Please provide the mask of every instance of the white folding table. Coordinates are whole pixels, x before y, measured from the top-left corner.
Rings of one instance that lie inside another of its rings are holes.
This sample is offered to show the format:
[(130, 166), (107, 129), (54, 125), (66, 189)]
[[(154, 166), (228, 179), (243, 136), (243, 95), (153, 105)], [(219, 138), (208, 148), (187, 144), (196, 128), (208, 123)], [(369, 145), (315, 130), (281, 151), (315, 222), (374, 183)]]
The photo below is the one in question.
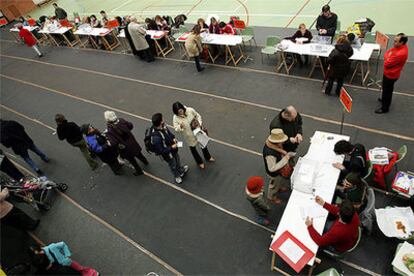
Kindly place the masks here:
[[(335, 155), (334, 148), (335, 143), (341, 140), (349, 140), (348, 136), (319, 131), (316, 131), (311, 139), (311, 144), (307, 153), (303, 158), (309, 159), (319, 164), (318, 171), (313, 184), (314, 194), (309, 194), (293, 190), (278, 226), (277, 230), (273, 237), (271, 244), (277, 240), (285, 231), (288, 231), (316, 255), (308, 263), (311, 273), (314, 267), (318, 246), (311, 238), (300, 211), (300, 207), (315, 203), (315, 195), (322, 197), (327, 203), (332, 201), (340, 171), (331, 165), (336, 162), (342, 163), (344, 159), (344, 155)], [(318, 233), (322, 234), (327, 218), (328, 214), (313, 219), (313, 226)], [(275, 270), (285, 275), (290, 275), (276, 266), (276, 255), (269, 246), (269, 248), (273, 253), (271, 265), (271, 270)]]
[[(168, 31), (167, 31), (146, 30), (146, 34), (151, 36), (151, 39), (154, 40), (156, 49), (157, 56), (161, 56), (166, 57), (169, 53), (175, 49), (168, 35)], [(118, 36), (120, 38), (125, 38), (125, 31), (121, 30)], [(166, 46), (162, 47), (159, 41), (164, 38), (166, 42)]]
[(66, 34), (67, 32), (71, 32), (71, 28), (67, 27), (60, 27), (54, 30), (50, 30), (46, 28), (44, 28), (38, 32), (45, 35), (49, 38), (49, 41), (56, 46), (59, 46), (59, 42), (53, 37), (53, 35), (57, 35), (62, 37), (64, 41), (68, 46), (72, 48), (77, 44), (78, 44), (78, 41), (75, 35), (75, 39), (72, 41), (68, 38)]
[[(44, 34), (40, 34), (42, 35), (42, 38), (38, 39), (33, 33), (33, 31), (35, 31), (41, 29), (37, 26), (25, 26), (22, 28), (29, 30), (38, 43), (42, 43), (43, 41), (47, 40), (47, 36), (45, 36)], [(19, 29), (15, 27), (14, 27), (9, 30), (12, 35), (16, 40), (18, 42), (22, 41), (18, 35)]]
[[(106, 50), (112, 51), (114, 49), (120, 45), (120, 43), (116, 35), (115, 34), (113, 29), (105, 28), (92, 28), (88, 29), (80, 28), (74, 34), (76, 35), (77, 39), (81, 46), (82, 47), (86, 47), (85, 43), (82, 42), (80, 38), (82, 36), (87, 36), (89, 40), (94, 48), (99, 49), (99, 46), (95, 39), (98, 37), (100, 38)], [(106, 38), (107, 35), (111, 35), (113, 39), (113, 41), (111, 44)]]

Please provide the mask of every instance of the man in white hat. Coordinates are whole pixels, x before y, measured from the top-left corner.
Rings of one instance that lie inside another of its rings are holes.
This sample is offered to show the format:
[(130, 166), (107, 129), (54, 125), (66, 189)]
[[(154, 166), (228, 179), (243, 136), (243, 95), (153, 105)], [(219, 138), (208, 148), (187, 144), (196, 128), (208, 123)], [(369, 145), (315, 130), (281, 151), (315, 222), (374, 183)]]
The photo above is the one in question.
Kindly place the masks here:
[(289, 159), (295, 155), (291, 152), (286, 152), (283, 148), (283, 144), (288, 140), (288, 136), (279, 128), (271, 129), (271, 133), (268, 137), (263, 148), (263, 155), (265, 166), (266, 171), (271, 180), (269, 184), (267, 196), (271, 200), (276, 204), (280, 204), (282, 201), (278, 198), (276, 194), (280, 191), (287, 191), (287, 188), (281, 187), (280, 178), (278, 182), (276, 179), (280, 175), (280, 171), (284, 166), (288, 164)]

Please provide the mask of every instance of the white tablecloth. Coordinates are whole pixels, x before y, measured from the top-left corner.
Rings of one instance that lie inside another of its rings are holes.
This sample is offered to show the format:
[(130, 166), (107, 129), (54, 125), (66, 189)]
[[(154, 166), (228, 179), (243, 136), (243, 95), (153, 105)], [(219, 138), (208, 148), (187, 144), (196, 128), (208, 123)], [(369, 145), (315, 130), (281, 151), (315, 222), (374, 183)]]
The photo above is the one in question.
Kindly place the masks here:
[[(148, 30), (146, 30), (146, 34), (151, 36), (151, 39), (159, 39), (165, 36), (166, 32), (164, 31)], [(123, 30), (121, 30), (118, 36), (118, 37), (123, 38), (125, 38), (125, 31)]]
[(74, 34), (79, 35), (83, 35), (100, 36), (104, 36), (111, 32), (111, 30), (107, 28), (93, 28), (89, 29), (78, 29)]
[[(22, 28), (29, 30), (31, 32), (39, 28), (38, 26), (25, 26)], [(10, 29), (10, 32), (19, 32), (19, 29), (15, 27), (14, 27)]]
[[(300, 211), (301, 207), (310, 206), (315, 206), (314, 195), (320, 196), (327, 202), (331, 202), (333, 197), (340, 171), (331, 165), (335, 162), (343, 163), (344, 155), (336, 155), (333, 150), (335, 143), (341, 140), (349, 140), (348, 136), (318, 131), (316, 131), (311, 139), (311, 144), (307, 153), (303, 158), (314, 160), (319, 166), (318, 172), (313, 184), (315, 191), (313, 195), (304, 193), (294, 190), (292, 192), (271, 244), (275, 241), (286, 231), (288, 231), (312, 251), (316, 255), (319, 246), (314, 242), (310, 236)], [(318, 233), (322, 234), (327, 218), (327, 213), (323, 216), (314, 218), (313, 223), (314, 228)], [(315, 258), (312, 258), (307, 264), (313, 265)]]
[[(242, 43), (242, 36), (236, 35), (227, 35), (217, 34), (201, 33), (200, 35), (202, 39), (202, 43), (205, 44), (221, 45), (234, 46), (238, 45)], [(185, 42), (190, 33), (184, 33), (176, 40), (180, 42)]]
[(61, 27), (55, 30), (51, 31), (45, 28), (39, 31), (39, 33), (54, 34), (63, 34), (70, 30), (71, 30), (71, 28), (65, 27)]

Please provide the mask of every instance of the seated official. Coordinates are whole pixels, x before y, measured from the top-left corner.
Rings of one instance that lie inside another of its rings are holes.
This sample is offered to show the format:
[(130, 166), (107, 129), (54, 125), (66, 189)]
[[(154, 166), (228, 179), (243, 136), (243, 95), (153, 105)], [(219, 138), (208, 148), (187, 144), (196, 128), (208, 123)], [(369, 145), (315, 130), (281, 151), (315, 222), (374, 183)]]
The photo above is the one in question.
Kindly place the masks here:
[(203, 18), (199, 18), (197, 21), (197, 24), (200, 28), (200, 32), (208, 32), (209, 28), (207, 24), (206, 24), (204, 19)]
[(361, 213), (365, 208), (367, 201), (367, 184), (358, 174), (354, 173), (349, 173), (344, 179), (342, 187), (335, 191), (335, 195), (343, 200), (346, 199), (350, 201), (353, 205), (357, 213)]
[(344, 200), (339, 206), (328, 204), (320, 197), (316, 195), (315, 201), (324, 208), (329, 211), (329, 213), (336, 217), (336, 219), (328, 230), (321, 236), (313, 227), (313, 219), (308, 217), (305, 222), (309, 233), (312, 239), (317, 245), (338, 253), (342, 253), (352, 248), (357, 243), (359, 232), (358, 226), (359, 228), (360, 221), (357, 213), (356, 213), (352, 204), (349, 200)]
[(235, 29), (233, 27), (230, 23), (220, 22), (219, 25), (221, 34), (231, 35), (235, 35), (236, 33)]
[(292, 152), (296, 151), (297, 147), (303, 140), (302, 119), (300, 114), (296, 110), (294, 106), (289, 106), (280, 111), (280, 112), (271, 122), (269, 127), (271, 133), (272, 129), (279, 128), (283, 130), (283, 131), (289, 138), (287, 142), (283, 144), (283, 149), (288, 152), (292, 151)]
[[(303, 23), (301, 23), (298, 28), (298, 29), (293, 35), (293, 36), (285, 38), (286, 39), (288, 39), (295, 43), (300, 44), (306, 43), (310, 43), (313, 37), (311, 32), (307, 29), (305, 24)], [(305, 41), (301, 40), (305, 38), (308, 39)]]
[(169, 28), (169, 27), (166, 20), (164, 19), (159, 15), (158, 14), (155, 18), (155, 22), (157, 25), (159, 30), (167, 30), (168, 32)]
[(367, 164), (366, 159), (366, 152), (365, 148), (362, 144), (358, 144), (353, 145), (347, 141), (341, 140), (336, 143), (334, 147), (334, 152), (338, 155), (345, 155), (345, 158), (350, 157), (349, 161), (346, 161), (342, 164), (338, 163), (334, 163), (333, 166), (341, 171), (340, 178), (341, 181), (350, 172), (356, 173), (363, 177), (365, 176), (367, 168), (366, 165)]
[(337, 20), (338, 18), (336, 14), (331, 12), (330, 9), (329, 5), (324, 5), (322, 8), (322, 14), (318, 16), (316, 26), (317, 31), (318, 29), (318, 34), (321, 36), (329, 36), (333, 37), (335, 34), (337, 26)]
[(209, 33), (216, 34), (220, 34), (221, 32), (221, 31), (218, 20), (217, 21), (215, 17), (211, 17), (210, 22), (209, 29)]
[(356, 48), (359, 49), (362, 45), (361, 39), (355, 34), (353, 33), (348, 33), (347, 36), (348, 39), (351, 44), (351, 46)]

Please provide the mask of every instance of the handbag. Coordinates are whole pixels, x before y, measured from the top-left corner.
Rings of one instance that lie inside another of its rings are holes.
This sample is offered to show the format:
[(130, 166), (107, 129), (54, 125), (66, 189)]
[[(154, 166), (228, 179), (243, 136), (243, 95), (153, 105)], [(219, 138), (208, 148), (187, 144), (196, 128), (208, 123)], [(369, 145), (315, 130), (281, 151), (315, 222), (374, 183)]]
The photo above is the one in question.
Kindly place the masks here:
[(289, 179), (291, 176), (293, 172), (294, 165), (290, 164), (292, 162), (289, 162), (279, 170), (279, 174), (284, 178)]

